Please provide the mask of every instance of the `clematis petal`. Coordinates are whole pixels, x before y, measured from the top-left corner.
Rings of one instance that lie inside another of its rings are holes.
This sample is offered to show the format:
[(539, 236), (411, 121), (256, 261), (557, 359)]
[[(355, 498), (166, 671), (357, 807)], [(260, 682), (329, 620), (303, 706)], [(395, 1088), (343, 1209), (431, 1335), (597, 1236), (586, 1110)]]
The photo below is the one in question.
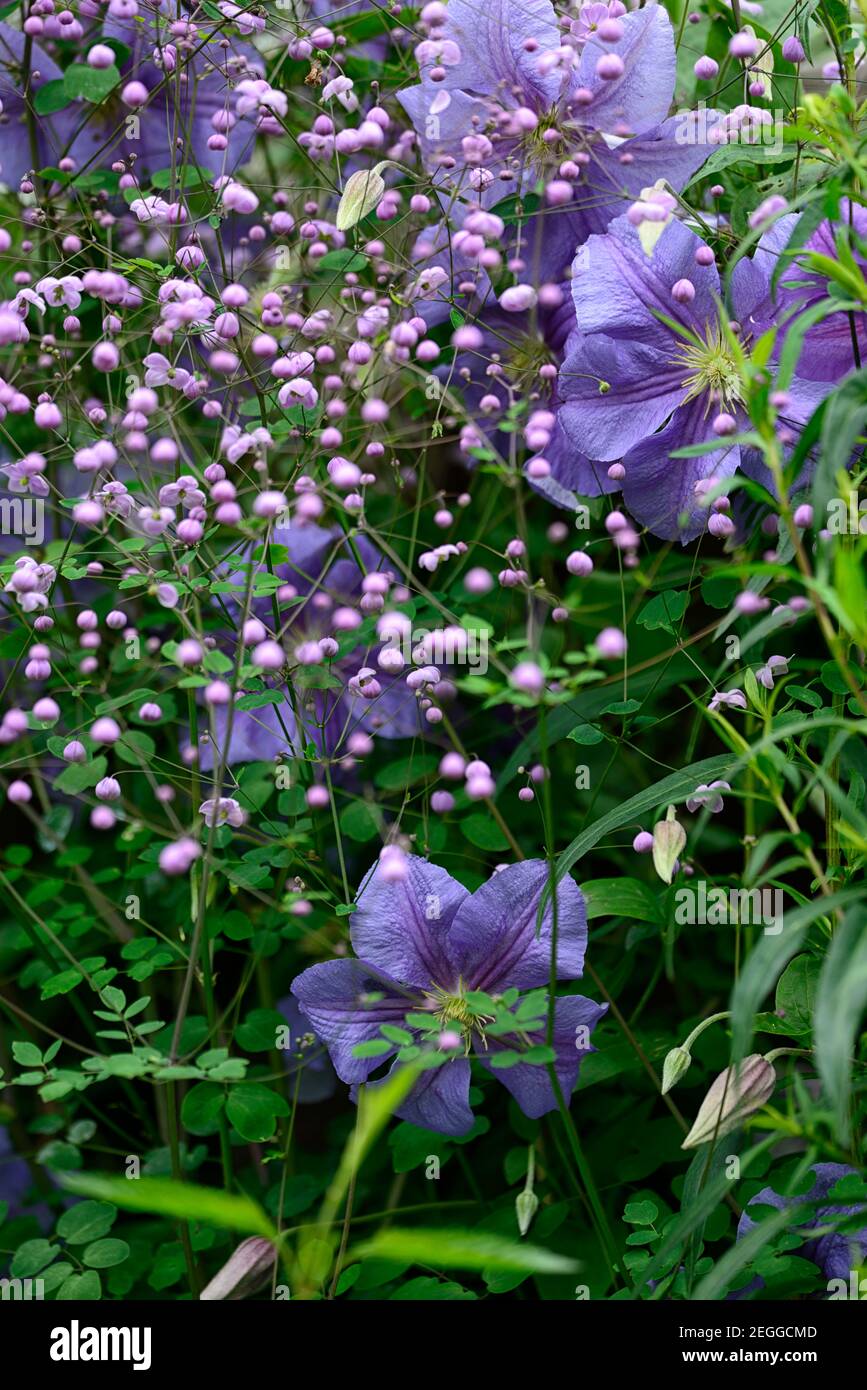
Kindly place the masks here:
[[(445, 34), (459, 44), (462, 59), (453, 70), (452, 84), (466, 91), (487, 94), (499, 90), (514, 100), (514, 88), (520, 89), (519, 101), (529, 104), (534, 97), (539, 104), (550, 104), (561, 86), (559, 74), (544, 75), (539, 68), (540, 55), (559, 46), (560, 34), (553, 5), (547, 0), (491, 0), (481, 6), (474, 0), (450, 0)], [(532, 38), (538, 46), (530, 52), (525, 46)]]
[[(490, 991), (511, 987), (528, 988), (545, 984), (550, 977), (552, 918), (552, 902), (549, 896), (538, 935), (536, 928), (539, 905), (549, 885), (549, 865), (541, 859), (512, 864), (494, 875), (461, 904), (448, 935), (449, 952), (468, 988)], [(586, 906), (582, 892), (568, 875), (561, 880), (557, 889), (557, 978), (575, 979), (581, 976), (587, 939)]]
[(311, 1028), (326, 1045), (338, 1076), (347, 1083), (363, 1081), (392, 1053), (386, 1052), (374, 1058), (355, 1058), (352, 1052), (357, 1045), (379, 1038), (381, 1023), (390, 1023), (401, 1026), (407, 1011), (419, 1002), (392, 980), (387, 980), (358, 960), (334, 960), (310, 967), (294, 980), (291, 990)]
[[(814, 1240), (807, 1240), (800, 1254), (817, 1264), (826, 1278), (841, 1278), (848, 1283), (850, 1271), (867, 1257), (867, 1208), (863, 1205), (828, 1202), (800, 1219), (794, 1228), (808, 1237), (810, 1230), (846, 1216), (865, 1215), (865, 1225), (862, 1230), (846, 1235), (839, 1232), (831, 1232)], [(807, 1192), (790, 1196), (778, 1194), (771, 1186), (763, 1188), (753, 1196), (742, 1214), (738, 1225), (737, 1238), (741, 1239), (753, 1229), (761, 1218), (758, 1211), (754, 1217), (749, 1209), (769, 1206), (780, 1210), (806, 1202), (820, 1202), (838, 1182), (848, 1176), (857, 1176), (857, 1170), (848, 1165), (833, 1163), (817, 1163), (809, 1168), (815, 1180)]]
[(469, 1132), (473, 1128), (474, 1117), (469, 1105), (469, 1091), (471, 1068), (468, 1058), (456, 1058), (433, 1070), (425, 1072), (397, 1113), (400, 1118), (420, 1127), (459, 1137)]
[[(469, 1105), (469, 1092), (471, 1067), (468, 1059), (461, 1057), (450, 1060), (437, 1068), (423, 1073), (395, 1114), (400, 1118), (421, 1128), (457, 1137), (467, 1134), (473, 1127), (474, 1117)], [(387, 1082), (388, 1077), (367, 1085), (372, 1090)], [(396, 1061), (391, 1068), (392, 1073), (400, 1064)]]
[[(702, 333), (706, 324), (718, 320), (716, 301), (721, 290), (716, 266), (697, 266), (694, 255), (702, 240), (676, 219), (667, 226), (650, 257), (644, 254), (637, 231), (624, 216), (612, 222), (605, 236), (593, 236), (576, 257), (572, 285), (578, 328), (585, 334), (603, 333), (620, 341), (638, 341), (671, 358), (681, 338), (657, 316), (661, 314), (678, 325), (683, 332)], [(675, 303), (671, 291), (675, 283), (688, 278), (695, 288), (695, 298), (688, 304)]]
[(593, 459), (607, 461), (622, 458), (627, 451), (658, 429), (684, 398), (683, 369), (670, 361), (677, 348), (671, 333), (664, 334), (665, 354), (657, 343), (625, 342), (599, 334), (583, 334), (578, 330), (570, 340), (570, 349), (561, 368), (557, 386), (565, 403), (560, 413), (562, 428), (572, 447)]
[[(557, 1057), (554, 1067), (567, 1105), (576, 1083), (582, 1059), (597, 1049), (589, 1043), (589, 1035), (609, 1008), (579, 995), (573, 995), (556, 1000), (553, 1042)], [(477, 1042), (476, 1049), (478, 1060), (507, 1088), (526, 1115), (536, 1119), (557, 1107), (557, 1101), (546, 1065), (522, 1063), (503, 1069), (495, 1068), (492, 1063), (497, 1054), (514, 1047), (514, 1040), (489, 1038), (487, 1051)], [(546, 1027), (544, 1021), (541, 1027), (528, 1035), (532, 1044), (545, 1043)]]
[[(656, 125), (667, 116), (675, 86), (676, 60), (673, 31), (669, 17), (661, 5), (649, 4), (643, 9), (621, 16), (623, 35), (615, 45), (605, 43), (594, 34), (585, 45), (574, 86), (594, 93), (594, 99), (586, 109), (586, 119), (597, 129), (615, 132), (624, 125), (634, 133)], [(614, 52), (623, 62), (623, 74), (614, 80), (601, 78), (595, 69), (601, 56)]]
[(671, 458), (671, 451), (691, 444), (714, 440), (704, 401), (698, 399), (677, 409), (664, 429), (643, 440), (624, 457), (625, 477), (623, 483), (623, 498), (633, 517), (660, 537), (686, 543), (705, 531), (709, 514), (707, 507), (700, 504), (695, 492), (696, 483), (711, 476), (722, 479), (733, 475), (740, 465), (740, 449), (738, 445), (721, 443), (719, 448), (692, 458)]
[(468, 897), (468, 891), (443, 869), (417, 856), (406, 856), (406, 877), (397, 882), (385, 882), (378, 861), (366, 876), (357, 895), (358, 907), (351, 920), (351, 939), (356, 954), (382, 973), (406, 984), (428, 989), (433, 983), (447, 989), (457, 983), (456, 969), (449, 942), (449, 932), (458, 909)]

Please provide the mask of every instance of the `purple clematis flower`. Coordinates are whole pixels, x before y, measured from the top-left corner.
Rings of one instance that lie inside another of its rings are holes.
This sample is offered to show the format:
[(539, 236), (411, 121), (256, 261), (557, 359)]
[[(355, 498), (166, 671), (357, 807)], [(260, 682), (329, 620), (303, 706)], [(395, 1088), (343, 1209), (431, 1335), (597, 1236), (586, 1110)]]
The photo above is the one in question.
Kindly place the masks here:
[[(550, 978), (552, 914), (549, 902), (538, 936), (535, 919), (550, 871), (544, 861), (527, 861), (505, 867), (472, 894), (442, 869), (418, 857), (407, 857), (404, 877), (388, 882), (377, 863), (361, 885), (351, 923), (351, 939), (357, 958), (330, 961), (305, 970), (291, 986), (303, 1013), (327, 1046), (339, 1078), (355, 1087), (365, 1082), (384, 1057), (356, 1057), (357, 1045), (379, 1038), (381, 1024), (399, 1025), (421, 1036), (405, 1016), (426, 1012), (449, 1043), (459, 1042), (454, 1055), (437, 1068), (424, 1072), (396, 1114), (421, 1127), (456, 1136), (468, 1133), (474, 1122), (469, 1103), (470, 1054), (502, 1081), (526, 1115), (537, 1118), (557, 1106), (546, 1067), (522, 1062), (500, 1071), (491, 1066), (498, 1052), (513, 1042), (485, 1036), (484, 1021), (470, 1012), (465, 995), (474, 989), (492, 996), (510, 990), (545, 988)], [(557, 999), (553, 1043), (557, 1076), (567, 1101), (576, 1083), (582, 1056), (593, 1049), (588, 1036), (607, 1008), (577, 994)], [(581, 977), (587, 938), (586, 910), (583, 896), (573, 880), (564, 878), (557, 889), (557, 977), (569, 981)], [(545, 1043), (545, 1020), (527, 1025), (526, 1039), (532, 1044)]]
[[(716, 265), (695, 260), (705, 243), (677, 219), (667, 225), (649, 256), (627, 217), (614, 220), (605, 236), (592, 237), (576, 258), (571, 285), (578, 323), (560, 374), (561, 422), (576, 454), (604, 461), (623, 460), (623, 499), (635, 518), (657, 536), (688, 542), (703, 532), (708, 524), (707, 491), (736, 472), (742, 463), (741, 446), (726, 439), (749, 426), (742, 404), (739, 368), (717, 305), (722, 291)], [(771, 260), (762, 253), (755, 261), (740, 260), (732, 276), (731, 305), (744, 351), (765, 323), (759, 312), (768, 289)], [(792, 381), (784, 422), (793, 428), (807, 419), (828, 388), (799, 378)], [(716, 446), (694, 457), (671, 457), (678, 448), (706, 444)]]
[[(271, 760), (292, 750), (298, 755), (310, 740), (331, 755), (356, 731), (388, 738), (408, 737), (419, 731), (418, 704), (403, 680), (378, 673), (382, 692), (372, 701), (355, 695), (348, 689), (348, 679), (366, 665), (367, 647), (360, 645), (327, 660), (324, 655), (306, 667), (310, 679), (282, 687), (286, 697), (280, 706), (271, 704), (249, 711), (233, 710), (231, 734), (224, 762), (229, 767), (245, 762)], [(301, 646), (342, 633), (333, 627), (333, 616), (340, 608), (357, 607), (361, 594), (362, 574), (338, 532), (310, 525), (275, 527), (272, 536), (273, 546), (286, 548), (288, 561), (275, 566), (275, 574), (294, 589), (299, 600), (283, 611), (284, 626), (279, 636), (289, 667)], [(214, 749), (223, 750), (229, 718), (224, 706), (212, 712), (213, 738), (200, 744), (200, 765), (204, 771), (213, 768)], [(356, 547), (369, 573), (381, 568), (380, 559), (373, 546), (361, 537)], [(270, 600), (256, 600), (252, 611), (268, 628), (273, 622)], [(318, 683), (313, 668), (327, 678)]]
[[(763, 319), (790, 322), (793, 317), (828, 299), (829, 281), (810, 265), (810, 254), (814, 253), (836, 262), (838, 253), (835, 237), (843, 225), (851, 226), (858, 238), (867, 242), (867, 208), (844, 199), (840, 206), (840, 223), (823, 222), (793, 258), (786, 257), (787, 267), (780, 273), (773, 295), (769, 288), (770, 279), (798, 221), (797, 215), (791, 214), (779, 218), (762, 238), (754, 258), (756, 266), (766, 260), (763, 273), (768, 296), (756, 306), (754, 313)], [(867, 314), (860, 310), (832, 313), (808, 329), (797, 368), (798, 376), (835, 385), (857, 367), (867, 362)], [(867, 259), (855, 249), (852, 254), (863, 275), (867, 276)], [(857, 339), (858, 355), (856, 360), (853, 331)]]
[[(827, 1198), (835, 1185), (847, 1176), (859, 1176), (852, 1166), (835, 1163), (819, 1163), (811, 1166), (810, 1171), (816, 1178), (806, 1195), (782, 1196), (769, 1186), (758, 1192), (747, 1205), (740, 1218), (737, 1233), (738, 1240), (753, 1229), (761, 1218), (750, 1214), (752, 1207), (767, 1206), (782, 1210), (806, 1201), (823, 1203), (795, 1229), (804, 1235), (805, 1243), (799, 1254), (817, 1265), (826, 1279), (849, 1279), (850, 1270), (859, 1265), (867, 1258), (867, 1203), (850, 1204)], [(833, 1231), (811, 1239), (810, 1232), (847, 1216), (864, 1215), (864, 1228), (852, 1235)]]
[[(618, 0), (606, 7), (609, 17), (620, 30), (620, 38), (604, 42), (598, 35), (600, 5), (593, 5), (565, 32), (549, 0), (492, 0), (481, 6), (468, 0), (450, 0), (446, 18), (416, 50), (423, 81), (399, 95), (417, 131), (425, 164), (434, 172), (445, 199), (469, 199), (490, 208), (512, 194), (533, 190), (541, 177), (546, 183), (552, 205), (540, 218), (545, 224), (537, 270), (542, 280), (561, 278), (577, 245), (603, 228), (647, 187), (664, 177), (674, 188), (681, 188), (712, 150), (707, 138), (716, 121), (715, 113), (685, 113), (668, 119), (675, 88), (676, 56), (672, 25), (664, 8), (654, 2), (629, 14)], [(432, 78), (437, 70), (446, 74), (440, 82)]]

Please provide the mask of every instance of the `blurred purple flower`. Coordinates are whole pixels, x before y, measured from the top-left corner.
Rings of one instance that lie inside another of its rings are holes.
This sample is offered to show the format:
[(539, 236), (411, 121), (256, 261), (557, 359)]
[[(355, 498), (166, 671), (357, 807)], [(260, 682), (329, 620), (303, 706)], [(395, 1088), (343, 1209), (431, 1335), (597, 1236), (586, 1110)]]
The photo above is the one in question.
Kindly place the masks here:
[[(741, 1239), (762, 1220), (759, 1214), (751, 1215), (751, 1208), (770, 1206), (780, 1211), (803, 1202), (821, 1202), (815, 1211), (793, 1229), (806, 1239), (799, 1256), (815, 1263), (826, 1278), (848, 1280), (850, 1271), (863, 1263), (867, 1257), (867, 1202), (849, 1203), (828, 1197), (837, 1183), (849, 1176), (859, 1177), (857, 1170), (850, 1166), (836, 1163), (811, 1164), (810, 1172), (816, 1176), (813, 1184), (804, 1195), (782, 1196), (769, 1186), (762, 1189), (749, 1201), (740, 1218), (736, 1238)], [(810, 1232), (846, 1217), (864, 1215), (865, 1225), (860, 1231), (849, 1234), (832, 1231), (811, 1239)]]
[[(292, 1079), (292, 1089), (300, 1103), (311, 1103), (328, 1099), (335, 1091), (337, 1079), (329, 1055), (322, 1041), (316, 1037), (293, 995), (287, 995), (278, 1001), (277, 1008), (286, 1020), (289, 1031), (288, 1045), (283, 1050), (287, 1071)], [(294, 1087), (297, 1077), (297, 1093)]]
[[(233, 710), (230, 742), (224, 759), (226, 767), (245, 762), (271, 760), (293, 748), (297, 755), (311, 740), (318, 748), (333, 754), (355, 730), (388, 738), (410, 737), (419, 730), (418, 705), (401, 676), (392, 679), (383, 672), (377, 674), (383, 691), (374, 701), (357, 697), (348, 689), (348, 679), (366, 664), (367, 647), (359, 645), (335, 657), (326, 666), (334, 680), (282, 688), (286, 697), (280, 706), (271, 704), (249, 711)], [(280, 636), (290, 664), (292, 651), (332, 633), (332, 615), (339, 606), (357, 607), (361, 596), (362, 573), (339, 533), (310, 525), (275, 527), (271, 536), (274, 548), (286, 547), (289, 562), (275, 564), (275, 573), (285, 585), (291, 584), (302, 601), (282, 612), (284, 627)], [(214, 764), (214, 747), (222, 750), (229, 721), (225, 706), (212, 711), (213, 740), (200, 743), (200, 768), (210, 770)], [(381, 568), (380, 558), (370, 543), (361, 538), (355, 544), (368, 572)], [(255, 600), (252, 612), (267, 624), (274, 622), (270, 600)], [(302, 729), (294, 711), (302, 712)], [(326, 662), (316, 663), (325, 674)]]
[[(0, 121), (0, 179), (14, 190), (27, 171), (57, 164), (74, 130), (74, 122), (70, 110), (34, 118), (32, 147), (25, 95), (24, 69), (25, 35), (4, 22), (0, 22), (0, 100), (3, 106)], [(63, 73), (59, 67), (37, 43), (33, 42), (30, 51), (30, 68), (39, 72), (40, 78), (32, 84), (31, 92), (38, 92), (46, 83), (62, 79)]]
[(715, 692), (710, 701), (707, 708), (711, 712), (721, 709), (747, 709), (746, 697), (742, 691), (734, 689), (729, 691)]
[[(810, 253), (821, 255), (832, 261), (840, 259), (835, 238), (843, 226), (850, 226), (863, 245), (867, 238), (867, 208), (844, 199), (840, 202), (840, 222), (824, 221), (794, 255), (784, 257), (785, 270), (779, 271), (779, 263), (799, 219), (796, 213), (779, 218), (762, 239), (753, 261), (758, 266), (764, 260), (765, 293), (753, 313), (768, 322), (790, 322), (795, 315), (811, 309), (829, 298), (829, 281), (820, 271), (809, 266)], [(829, 314), (807, 330), (796, 369), (800, 377), (834, 385), (867, 360), (867, 314), (862, 310)], [(867, 258), (855, 248), (853, 257), (862, 274), (867, 276)], [(770, 277), (776, 269), (779, 277), (774, 292), (770, 292)]]

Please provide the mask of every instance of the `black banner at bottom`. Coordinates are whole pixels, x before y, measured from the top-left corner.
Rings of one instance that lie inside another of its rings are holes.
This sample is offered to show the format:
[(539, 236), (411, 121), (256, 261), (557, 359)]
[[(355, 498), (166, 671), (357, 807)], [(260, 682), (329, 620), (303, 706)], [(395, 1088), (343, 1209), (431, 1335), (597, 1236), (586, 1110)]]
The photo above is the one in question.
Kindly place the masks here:
[[(265, 1377), (321, 1354), (331, 1382), (343, 1363), (348, 1374), (369, 1374), (372, 1365), (398, 1350), (428, 1360), (435, 1313), (436, 1345), (448, 1346), (454, 1336), (465, 1349), (474, 1375), (509, 1365), (519, 1348), (540, 1366), (546, 1336), (569, 1337), (573, 1355), (587, 1356), (610, 1372), (636, 1370), (657, 1375), (678, 1367), (702, 1376), (710, 1368), (761, 1368), (774, 1371), (806, 1366), (823, 1374), (843, 1372), (860, 1363), (866, 1328), (864, 1310), (833, 1301), (786, 1303), (594, 1302), (507, 1302), (492, 1298), (468, 1303), (389, 1301), (193, 1303), (188, 1301), (89, 1303), (0, 1300), (0, 1341), (7, 1366), (13, 1361), (51, 1383), (130, 1374), (143, 1377), (192, 1372), (230, 1383), (232, 1375)], [(376, 1348), (373, 1363), (359, 1356), (362, 1347)]]

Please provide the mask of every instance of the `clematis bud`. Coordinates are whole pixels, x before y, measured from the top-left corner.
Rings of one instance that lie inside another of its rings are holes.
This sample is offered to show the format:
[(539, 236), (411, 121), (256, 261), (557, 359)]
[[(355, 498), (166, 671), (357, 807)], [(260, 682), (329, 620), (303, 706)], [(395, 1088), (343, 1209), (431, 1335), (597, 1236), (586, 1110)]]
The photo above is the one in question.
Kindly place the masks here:
[(516, 1196), (516, 1214), (520, 1235), (525, 1236), (529, 1229), (539, 1206), (539, 1200), (533, 1191), (523, 1190)]
[(665, 821), (658, 822), (653, 829), (653, 848), (652, 852), (654, 866), (661, 879), (669, 885), (672, 881), (676, 862), (686, 843), (686, 832), (675, 818), (675, 806), (669, 806)]
[(682, 1145), (683, 1149), (692, 1148), (723, 1136), (738, 1128), (748, 1116), (762, 1107), (770, 1098), (775, 1088), (776, 1074), (772, 1065), (761, 1055), (753, 1054), (737, 1065), (730, 1066), (714, 1080), (702, 1104), (693, 1126)]
[(691, 1064), (691, 1056), (687, 1048), (676, 1046), (667, 1053), (664, 1061), (661, 1094), (666, 1095), (683, 1078)]
[(228, 1260), (200, 1294), (200, 1301), (238, 1301), (258, 1292), (265, 1286), (272, 1272), (276, 1256), (275, 1246), (265, 1238), (253, 1236), (243, 1241), (234, 1251)]
[(367, 216), (376, 208), (386, 190), (385, 182), (381, 175), (381, 171), (390, 165), (391, 161), (383, 161), (372, 168), (359, 170), (350, 176), (345, 185), (338, 207), (335, 220), (338, 231), (347, 231)]

